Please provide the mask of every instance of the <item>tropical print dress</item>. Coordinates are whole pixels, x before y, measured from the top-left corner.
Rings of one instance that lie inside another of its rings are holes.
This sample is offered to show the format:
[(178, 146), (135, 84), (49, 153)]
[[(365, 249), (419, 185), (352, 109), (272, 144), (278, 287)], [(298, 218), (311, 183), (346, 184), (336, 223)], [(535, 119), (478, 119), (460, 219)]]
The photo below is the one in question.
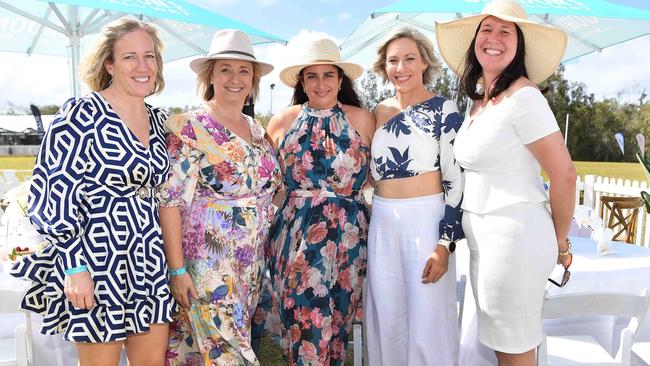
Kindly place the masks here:
[(352, 128), (340, 106), (325, 110), (313, 109), (304, 104), (300, 113), (279, 147), (279, 160), (283, 170), (287, 197), (278, 214), (270, 235), (269, 252), (271, 283), (271, 307), (265, 309), (265, 328), (274, 336), (279, 336), (290, 365), (343, 365), (353, 318), (361, 299), (362, 287), (366, 269), (366, 243), (369, 214), (362, 198), (361, 190), (368, 173), (368, 149), (357, 132)]
[(247, 118), (252, 137), (252, 144), (228, 130), (204, 109), (200, 108), (187, 114), (171, 116), (166, 123), (168, 130), (167, 147), (172, 163), (169, 179), (160, 190), (161, 204), (166, 207), (177, 207), (181, 210), (182, 226), (182, 246), (185, 266), (199, 295), (199, 299), (192, 299), (190, 310), (180, 309), (170, 327), (170, 338), (167, 360), (167, 365), (260, 365), (250, 345), (251, 318), (259, 299), (261, 275), (264, 265), (264, 246), (273, 218), (272, 196), (281, 182), (281, 174), (272, 148), (266, 139), (264, 130), (253, 118)]

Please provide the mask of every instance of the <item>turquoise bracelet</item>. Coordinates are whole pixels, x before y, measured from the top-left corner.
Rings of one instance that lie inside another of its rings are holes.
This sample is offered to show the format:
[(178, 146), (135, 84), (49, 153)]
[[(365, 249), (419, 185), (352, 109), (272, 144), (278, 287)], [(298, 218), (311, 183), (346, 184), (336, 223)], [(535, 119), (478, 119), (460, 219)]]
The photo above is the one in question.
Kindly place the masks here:
[(81, 265), (83, 266), (80, 266), (64, 270), (64, 273), (67, 275), (71, 275), (76, 274), (82, 272), (84, 272), (88, 270), (86, 265)]
[(177, 269), (169, 269), (169, 272), (171, 276), (178, 276), (186, 273), (186, 270), (184, 266), (181, 267)]

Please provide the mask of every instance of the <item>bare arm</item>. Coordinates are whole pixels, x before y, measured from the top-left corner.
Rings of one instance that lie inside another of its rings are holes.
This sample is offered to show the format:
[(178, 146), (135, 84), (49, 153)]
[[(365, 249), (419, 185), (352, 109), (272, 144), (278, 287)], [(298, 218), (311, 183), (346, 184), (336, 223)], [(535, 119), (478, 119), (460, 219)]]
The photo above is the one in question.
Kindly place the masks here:
[[(180, 210), (176, 207), (160, 207), (160, 219), (164, 245), (164, 249), (169, 269), (178, 269), (184, 266), (184, 259), (182, 249), (181, 215)], [(170, 276), (170, 286), (173, 297), (179, 302), (182, 307), (190, 309), (191, 304), (189, 296), (195, 299), (198, 299), (198, 294), (188, 273)]]
[(182, 250), (181, 216), (180, 210), (176, 207), (160, 207), (160, 221), (164, 244), (164, 249), (169, 269), (176, 269), (184, 266), (184, 260)]
[(568, 151), (564, 143), (561, 133), (558, 131), (527, 145), (528, 148), (549, 176), (550, 184), (550, 203), (552, 216), (558, 241), (558, 247), (559, 251), (565, 251), (567, 248), (566, 240), (572, 219), (575, 206), (576, 171)]

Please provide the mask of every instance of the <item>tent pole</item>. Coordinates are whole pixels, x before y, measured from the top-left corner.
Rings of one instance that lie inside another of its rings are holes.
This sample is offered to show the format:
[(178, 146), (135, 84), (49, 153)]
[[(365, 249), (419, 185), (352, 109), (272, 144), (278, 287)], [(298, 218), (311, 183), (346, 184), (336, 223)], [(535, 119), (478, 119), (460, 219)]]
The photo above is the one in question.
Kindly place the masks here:
[(71, 94), (76, 98), (80, 96), (79, 74), (80, 50), (79, 20), (78, 15), (78, 6), (70, 6), (69, 17), (69, 23), (72, 29), (69, 39), (70, 65), (70, 71), (72, 80), (71, 89)]

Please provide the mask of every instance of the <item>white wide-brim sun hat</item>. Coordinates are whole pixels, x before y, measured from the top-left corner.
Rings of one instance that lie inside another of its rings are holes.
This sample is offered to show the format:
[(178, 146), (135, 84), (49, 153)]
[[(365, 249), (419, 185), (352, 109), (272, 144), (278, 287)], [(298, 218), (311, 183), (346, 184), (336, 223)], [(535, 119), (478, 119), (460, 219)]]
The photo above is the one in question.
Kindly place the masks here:
[(362, 66), (354, 63), (342, 62), (338, 46), (331, 39), (320, 39), (309, 43), (307, 47), (300, 50), (296, 63), (284, 68), (280, 73), (279, 78), (284, 84), (290, 87), (295, 87), (298, 81), (298, 77), (301, 70), (307, 67), (317, 65), (335, 65), (342, 69), (345, 74), (349, 79), (354, 80), (363, 74), (364, 70)]
[(514, 0), (495, 0), (485, 6), (480, 15), (471, 16), (443, 23), (436, 22), (436, 36), (440, 53), (445, 62), (459, 77), (464, 73), (466, 53), (476, 33), (478, 27), (482, 20), (489, 16), (493, 16), (505, 21), (515, 23), (521, 30), (524, 36), (525, 50), (525, 64), (528, 78), (535, 83), (541, 83), (553, 74), (559, 65), (565, 52), (567, 41), (566, 33), (554, 27), (540, 24), (530, 21), (524, 8)]
[(232, 60), (247, 61), (258, 64), (260, 68), (260, 76), (264, 76), (272, 71), (274, 67), (270, 64), (260, 61), (255, 58), (254, 51), (249, 38), (245, 33), (239, 30), (229, 29), (216, 31), (213, 36), (208, 54), (204, 57), (198, 57), (190, 62), (190, 66), (193, 71), (198, 74), (205, 64), (213, 60)]

